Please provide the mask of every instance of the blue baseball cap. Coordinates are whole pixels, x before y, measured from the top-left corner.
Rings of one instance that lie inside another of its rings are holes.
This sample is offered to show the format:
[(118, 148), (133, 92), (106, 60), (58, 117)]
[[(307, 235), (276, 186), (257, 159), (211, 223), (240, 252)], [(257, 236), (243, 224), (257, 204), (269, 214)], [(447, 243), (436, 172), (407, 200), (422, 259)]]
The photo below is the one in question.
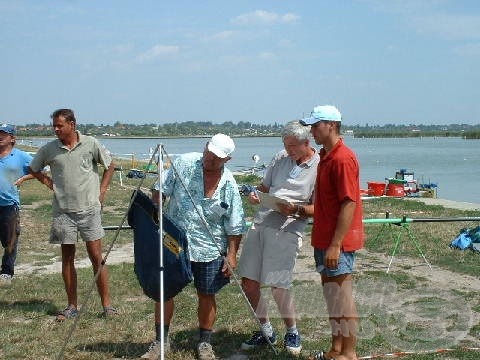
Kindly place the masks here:
[(2, 131), (8, 134), (15, 136), (16, 134), (16, 129), (14, 125), (6, 124), (5, 123), (0, 125), (0, 131)]
[(315, 106), (309, 117), (304, 118), (299, 121), (304, 126), (312, 125), (320, 121), (334, 121), (341, 122), (342, 117), (340, 112), (335, 106), (329, 105), (318, 105), (320, 106)]

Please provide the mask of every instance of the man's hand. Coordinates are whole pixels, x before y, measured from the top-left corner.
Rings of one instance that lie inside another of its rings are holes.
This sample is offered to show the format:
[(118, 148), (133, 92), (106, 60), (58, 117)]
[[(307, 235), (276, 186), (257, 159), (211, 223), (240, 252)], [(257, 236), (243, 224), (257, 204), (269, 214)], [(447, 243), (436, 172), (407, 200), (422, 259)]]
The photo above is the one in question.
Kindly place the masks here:
[(101, 203), (102, 207), (105, 199), (106, 191), (101, 191), (99, 197), (100, 205)]
[[(232, 271), (236, 268), (237, 264), (237, 262), (236, 255), (227, 254), (224, 260), (224, 264), (222, 268), (222, 273), (225, 277), (229, 277), (228, 278), (232, 276)], [(227, 265), (227, 262), (230, 266), (230, 269)]]
[(280, 213), (285, 216), (292, 216), (296, 214), (298, 210), (298, 205), (296, 205), (292, 203), (281, 203), (279, 202), (275, 204), (279, 207), (278, 208)]
[(329, 269), (337, 269), (338, 267), (339, 260), (341, 247), (340, 246), (330, 245), (325, 252), (324, 259), (324, 266)]
[(33, 172), (30, 167), (29, 170), (30, 174), (34, 177), (39, 181), (50, 189), (53, 190), (53, 180), (49, 176), (42, 172)]
[(257, 193), (255, 192), (251, 192), (248, 196), (248, 200), (251, 204), (255, 205), (260, 203), (260, 200)]

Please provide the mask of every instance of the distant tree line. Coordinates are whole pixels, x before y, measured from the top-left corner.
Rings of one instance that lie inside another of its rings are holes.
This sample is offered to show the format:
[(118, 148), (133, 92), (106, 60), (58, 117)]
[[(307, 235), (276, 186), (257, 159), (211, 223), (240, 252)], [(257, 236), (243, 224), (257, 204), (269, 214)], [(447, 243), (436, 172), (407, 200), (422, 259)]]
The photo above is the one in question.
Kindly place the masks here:
[[(83, 124), (79, 123), (77, 127), (82, 133), (96, 136), (145, 137), (184, 137), (209, 136), (219, 132), (234, 136), (280, 136), (283, 125), (278, 123), (265, 125), (242, 121), (236, 124), (232, 122), (225, 122), (221, 124), (216, 124), (209, 122), (197, 122), (191, 121), (179, 123), (153, 124), (125, 124), (117, 121), (112, 125)], [(359, 125), (349, 126), (342, 123), (342, 130), (346, 136), (352, 134), (356, 137), (423, 137), (427, 136), (446, 137), (463, 137), (469, 139), (480, 139), (480, 125), (457, 124), (443, 125), (399, 125), (395, 124), (377, 125)], [(18, 135), (26, 137), (41, 136), (53, 136), (53, 131), (51, 125), (41, 124), (28, 124), (24, 126), (17, 126)]]

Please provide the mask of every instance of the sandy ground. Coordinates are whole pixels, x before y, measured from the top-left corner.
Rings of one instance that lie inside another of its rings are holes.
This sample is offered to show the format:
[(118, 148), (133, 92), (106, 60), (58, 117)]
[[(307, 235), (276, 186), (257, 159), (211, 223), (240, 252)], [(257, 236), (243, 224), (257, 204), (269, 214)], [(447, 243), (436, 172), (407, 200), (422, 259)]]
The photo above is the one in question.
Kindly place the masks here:
[(434, 198), (413, 198), (405, 197), (405, 199), (413, 201), (419, 201), (424, 203), (427, 205), (440, 205), (446, 208), (450, 208), (454, 209), (465, 210), (480, 211), (480, 204), (473, 203), (467, 202), (460, 202), (449, 200)]
[[(428, 205), (440, 205), (449, 208), (464, 210), (480, 210), (480, 204), (464, 202), (457, 202), (449, 200), (432, 198), (411, 198), (405, 197), (404, 199), (408, 201), (420, 201)], [(33, 273), (37, 274), (56, 273), (61, 272), (61, 261), (54, 261), (50, 264), (46, 265), (18, 264), (16, 270), (18, 276), (28, 275)], [(312, 270), (310, 262), (313, 257), (312, 248), (308, 245), (311, 239), (307, 238), (304, 241), (305, 246), (303, 246), (301, 255), (307, 256), (305, 261), (300, 258), (297, 264), (296, 274), (299, 280), (305, 279), (314, 280), (311, 274), (305, 278), (304, 274), (308, 273), (312, 274)], [(116, 264), (126, 262), (133, 263), (133, 243), (118, 247), (114, 247), (106, 260), (108, 264)], [(79, 268), (91, 266), (88, 258), (76, 260), (76, 264)], [(382, 256), (365, 253), (365, 259), (367, 260), (372, 257), (380, 257)], [(382, 261), (388, 263), (388, 258)], [(435, 269), (437, 273), (440, 269)], [(477, 290), (480, 290), (478, 286)]]

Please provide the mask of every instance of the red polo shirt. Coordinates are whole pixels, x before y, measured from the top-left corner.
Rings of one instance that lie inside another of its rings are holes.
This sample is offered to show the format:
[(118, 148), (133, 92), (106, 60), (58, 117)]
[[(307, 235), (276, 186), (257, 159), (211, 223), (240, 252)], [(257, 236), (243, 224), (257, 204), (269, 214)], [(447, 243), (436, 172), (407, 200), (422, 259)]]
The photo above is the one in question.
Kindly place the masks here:
[(327, 154), (323, 148), (320, 152), (321, 159), (318, 168), (315, 189), (315, 200), (314, 221), (311, 240), (312, 246), (323, 250), (327, 249), (333, 237), (336, 227), (341, 203), (346, 199), (350, 199), (356, 203), (356, 207), (350, 228), (343, 240), (342, 245), (342, 251), (348, 252), (357, 250), (363, 248), (364, 238), (364, 232), (362, 220), (362, 205), (360, 196), (359, 175), (359, 165), (355, 153), (344, 144), (341, 138), (331, 151)]

